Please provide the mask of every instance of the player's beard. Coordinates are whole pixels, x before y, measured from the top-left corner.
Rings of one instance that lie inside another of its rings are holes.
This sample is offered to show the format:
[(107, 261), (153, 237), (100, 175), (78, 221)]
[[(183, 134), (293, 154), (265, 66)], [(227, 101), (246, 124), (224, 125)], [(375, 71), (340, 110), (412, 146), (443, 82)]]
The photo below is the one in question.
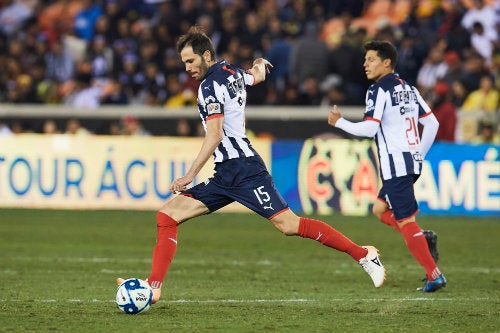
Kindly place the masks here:
[(209, 66), (207, 62), (202, 57), (201, 62), (199, 68), (199, 74), (197, 79), (198, 81), (202, 81), (205, 77), (208, 71)]

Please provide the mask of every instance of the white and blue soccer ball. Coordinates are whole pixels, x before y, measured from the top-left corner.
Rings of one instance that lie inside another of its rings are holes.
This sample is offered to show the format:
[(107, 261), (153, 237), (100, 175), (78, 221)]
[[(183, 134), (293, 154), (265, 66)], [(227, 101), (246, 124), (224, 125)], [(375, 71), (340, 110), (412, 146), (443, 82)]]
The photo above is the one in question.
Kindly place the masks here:
[(116, 302), (119, 309), (128, 314), (136, 314), (144, 312), (148, 310), (152, 303), (152, 296), (153, 298), (152, 290), (148, 283), (143, 280), (135, 278), (131, 278), (124, 281), (118, 286), (116, 294)]

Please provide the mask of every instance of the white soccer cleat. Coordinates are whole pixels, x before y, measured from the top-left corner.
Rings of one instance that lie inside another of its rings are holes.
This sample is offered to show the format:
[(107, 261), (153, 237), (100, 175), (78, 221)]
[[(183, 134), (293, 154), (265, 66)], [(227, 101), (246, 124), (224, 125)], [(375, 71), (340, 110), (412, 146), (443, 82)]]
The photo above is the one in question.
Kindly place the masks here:
[(380, 288), (383, 284), (386, 277), (386, 273), (385, 269), (380, 260), (378, 255), (378, 251), (375, 247), (371, 246), (362, 246), (368, 251), (367, 256), (359, 260), (359, 263), (363, 268), (370, 276), (376, 288)]

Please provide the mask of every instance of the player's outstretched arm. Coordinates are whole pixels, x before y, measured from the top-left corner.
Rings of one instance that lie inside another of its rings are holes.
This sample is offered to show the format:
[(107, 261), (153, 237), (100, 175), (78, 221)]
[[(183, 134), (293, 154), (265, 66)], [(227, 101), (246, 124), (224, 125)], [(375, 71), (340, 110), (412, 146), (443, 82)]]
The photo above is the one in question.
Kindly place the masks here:
[(273, 67), (273, 66), (270, 62), (263, 58), (258, 58), (254, 60), (252, 68), (248, 70), (254, 77), (255, 80), (254, 85), (264, 81), (266, 77), (266, 75), (271, 71), (268, 69)]
[(379, 122), (372, 120), (365, 120), (355, 123), (354, 123), (343, 118), (338, 107), (339, 106), (334, 105), (331, 110), (328, 117), (328, 125), (339, 128), (350, 134), (363, 137), (374, 137), (379, 127)]

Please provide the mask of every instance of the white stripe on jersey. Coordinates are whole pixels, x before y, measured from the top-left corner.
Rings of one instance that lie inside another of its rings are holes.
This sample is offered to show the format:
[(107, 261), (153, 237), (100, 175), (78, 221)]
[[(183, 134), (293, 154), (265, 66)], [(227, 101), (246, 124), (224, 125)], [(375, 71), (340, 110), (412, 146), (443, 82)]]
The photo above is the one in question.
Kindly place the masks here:
[(388, 74), (371, 86), (367, 92), (366, 99), (367, 108), (365, 114), (365, 119), (374, 119), (380, 122), (380, 126), (375, 136), (379, 154), (381, 176), (385, 180), (410, 174), (420, 174), (421, 168), (421, 158), (422, 154), (418, 126), (419, 118), (431, 110), (421, 97), (417, 89), (402, 81), (397, 74)]
[(224, 114), (223, 131), (223, 138), (221, 142), (214, 152), (214, 162), (220, 162), (234, 158), (255, 156), (258, 153), (255, 152), (246, 138), (245, 125), (246, 85), (251, 85), (254, 81), (253, 76), (249, 73), (242, 70), (223, 61), (221, 61), (210, 67), (206, 77), (201, 84), (198, 91), (198, 105), (201, 117), (204, 125), (208, 117), (217, 114)]

